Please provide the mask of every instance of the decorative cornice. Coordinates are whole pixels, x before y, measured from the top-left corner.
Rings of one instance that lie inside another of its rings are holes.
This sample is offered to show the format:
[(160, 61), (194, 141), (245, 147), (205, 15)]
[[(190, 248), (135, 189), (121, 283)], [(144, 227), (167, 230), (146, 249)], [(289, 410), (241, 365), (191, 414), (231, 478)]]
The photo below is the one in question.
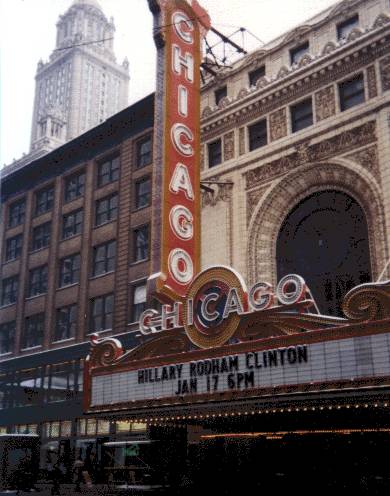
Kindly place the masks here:
[[(364, 35), (359, 38), (359, 45), (353, 53), (344, 53), (352, 47), (347, 43), (337, 49), (338, 55), (345, 54), (336, 61), (334, 54), (331, 50), (331, 44), (327, 42), (327, 53), (322, 57), (316, 58), (309, 63), (307, 58), (305, 67), (290, 68), (286, 66), (279, 71), (279, 79), (270, 80), (264, 77), (259, 80), (256, 87), (243, 88), (239, 91), (236, 99), (229, 99), (230, 103), (222, 109), (209, 107), (205, 107), (202, 113), (202, 134), (209, 139), (213, 136), (227, 130), (232, 124), (241, 125), (252, 119), (289, 103), (308, 93), (313, 91), (369, 64), (379, 56), (388, 52), (390, 43), (390, 34), (385, 32), (383, 37), (364, 45), (360, 42), (366, 42), (368, 36)], [(292, 81), (287, 81), (298, 76), (298, 71), (301, 71), (300, 78)], [(381, 27), (378, 31), (386, 31)], [(313, 66), (314, 62), (316, 66), (315, 71)], [(214, 120), (218, 115), (220, 119)], [(321, 65), (326, 61), (326, 66)]]
[(201, 196), (202, 202), (202, 208), (208, 206), (215, 206), (219, 201), (225, 202), (229, 201), (232, 196), (233, 187), (233, 183), (229, 182), (229, 179), (224, 178), (224, 182), (226, 182), (226, 184), (219, 182), (219, 178), (216, 176), (212, 178), (208, 178), (208, 181), (212, 182), (215, 181), (215, 184), (210, 185), (211, 189), (213, 189), (213, 193), (211, 192), (202, 190)]

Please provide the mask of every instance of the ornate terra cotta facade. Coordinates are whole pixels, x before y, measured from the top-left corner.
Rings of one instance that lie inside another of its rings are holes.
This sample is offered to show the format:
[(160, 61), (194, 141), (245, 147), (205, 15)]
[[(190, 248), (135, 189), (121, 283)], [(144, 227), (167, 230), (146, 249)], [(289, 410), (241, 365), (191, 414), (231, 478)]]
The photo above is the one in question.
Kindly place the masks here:
[[(202, 135), (205, 163), (201, 180), (230, 181), (229, 201), (217, 201), (219, 194), (216, 185), (214, 202), (211, 193), (204, 193), (202, 236), (202, 268), (215, 264), (233, 265), (249, 283), (261, 279), (274, 284), (279, 277), (278, 240), (289, 215), (308, 199), (322, 192), (340, 192), (353, 199), (362, 209), (367, 225), (367, 250), (370, 268), (370, 280), (375, 281), (381, 274), (382, 280), (390, 279), (390, 267), (385, 268), (390, 256), (390, 174), (388, 164), (390, 152), (390, 85), (389, 80), (390, 14), (388, 1), (371, 1), (345, 0), (329, 8), (298, 28), (261, 47), (207, 81), (202, 90)], [(208, 162), (208, 145), (220, 139), (224, 150), (221, 163), (210, 168)], [(264, 120), (266, 136), (261, 145), (251, 144), (251, 126)], [(359, 101), (345, 102), (344, 89), (351, 80), (353, 86), (361, 85)], [(305, 104), (310, 115), (307, 122), (296, 127), (296, 109)], [(263, 65), (265, 74), (253, 87), (249, 85), (249, 72)], [(226, 104), (216, 106), (214, 91), (225, 84), (227, 88)], [(298, 61), (292, 64), (292, 50), (307, 42), (307, 53)], [(339, 26), (348, 24), (351, 19), (351, 29), (341, 36)], [(226, 150), (227, 136), (235, 145)]]

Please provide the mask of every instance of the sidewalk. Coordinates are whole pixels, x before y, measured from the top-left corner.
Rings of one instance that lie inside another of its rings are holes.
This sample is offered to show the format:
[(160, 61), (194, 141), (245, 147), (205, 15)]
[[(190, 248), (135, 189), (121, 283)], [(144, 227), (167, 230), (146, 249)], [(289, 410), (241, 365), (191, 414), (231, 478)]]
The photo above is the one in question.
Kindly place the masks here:
[[(75, 492), (75, 484), (60, 484), (60, 492), (61, 496), (112, 496), (117, 493), (115, 492), (114, 488), (110, 488), (106, 485), (98, 484), (94, 485), (91, 487), (81, 486), (81, 492)], [(39, 490), (39, 492), (29, 491), (31, 492), (25, 492), (23, 491), (19, 492), (19, 496), (30, 496), (34, 495), (41, 496), (51, 496), (51, 492), (52, 484), (39, 484), (39, 483), (35, 485)]]

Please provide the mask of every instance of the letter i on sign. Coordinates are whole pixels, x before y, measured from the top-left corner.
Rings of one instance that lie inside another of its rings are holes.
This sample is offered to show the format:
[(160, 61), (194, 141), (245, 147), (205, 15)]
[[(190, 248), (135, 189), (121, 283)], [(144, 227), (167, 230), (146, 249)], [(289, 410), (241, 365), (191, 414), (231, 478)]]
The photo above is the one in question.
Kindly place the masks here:
[(151, 273), (148, 283), (148, 292), (164, 302), (184, 299), (189, 286), (200, 270), (200, 81), (201, 37), (205, 36), (211, 24), (207, 12), (194, 0), (190, 2), (183, 0), (148, 0), (150, 9), (154, 16), (154, 29), (158, 61), (156, 100), (155, 109), (153, 194), (152, 219)]

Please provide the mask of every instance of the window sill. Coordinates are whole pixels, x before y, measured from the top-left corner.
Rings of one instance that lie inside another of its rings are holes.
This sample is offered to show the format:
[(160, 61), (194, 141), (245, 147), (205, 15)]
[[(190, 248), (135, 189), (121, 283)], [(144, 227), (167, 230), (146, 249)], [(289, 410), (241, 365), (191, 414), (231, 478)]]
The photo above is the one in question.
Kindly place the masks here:
[(65, 238), (62, 238), (61, 241), (62, 242), (66, 241), (70, 239), (76, 238), (77, 236), (81, 236), (82, 233), (79, 233), (72, 235)]
[(83, 194), (81, 195), (80, 195), (76, 197), (69, 199), (68, 200), (64, 199), (64, 205), (68, 204), (81, 198), (85, 195)]
[(11, 355), (14, 353), (12, 352), (8, 352), (4, 353), (0, 353), (0, 358)]
[(110, 181), (103, 184), (97, 184), (97, 189), (100, 189), (105, 187), (109, 185), (111, 185), (117, 183), (119, 184), (119, 179), (115, 179), (117, 180)]
[(93, 280), (98, 279), (107, 275), (115, 273), (115, 270), (112, 270), (98, 275), (92, 276), (89, 278), (89, 280)]
[(42, 293), (27, 297), (24, 299), (27, 301), (34, 300), (32, 299), (38, 298), (42, 296), (44, 296), (48, 293), (46, 292), (44, 293)]
[(38, 248), (34, 250), (29, 251), (29, 255), (42, 251), (49, 248), (49, 244), (43, 247)]
[(150, 260), (149, 257), (141, 260), (134, 261), (130, 263), (130, 266), (134, 266), (148, 261)]
[(151, 206), (150, 202), (149, 204), (143, 206), (137, 207), (136, 206), (133, 210), (133, 213), (135, 213), (143, 210)]
[(58, 287), (57, 290), (61, 290), (76, 286), (77, 286), (81, 283), (80, 282), (77, 282), (69, 284), (62, 286)]
[(36, 346), (24, 348), (21, 348), (21, 352), (34, 350), (37, 349), (42, 348), (42, 345), (36, 345)]
[(2, 309), (13, 306), (14, 304), (15, 306), (17, 302), (16, 301), (11, 303), (5, 304), (0, 306), (0, 309)]
[(67, 342), (72, 341), (76, 340), (75, 339), (75, 337), (71, 337), (71, 338), (62, 339), (60, 340), (52, 341), (52, 344), (58, 344)]
[(95, 229), (99, 229), (99, 228), (107, 225), (117, 221), (117, 218), (113, 219), (112, 219), (102, 223), (98, 225), (96, 225), (92, 228)]
[(18, 256), (18, 257), (7, 260), (6, 259), (3, 263), (3, 267), (4, 266), (8, 264), (10, 264), (20, 259), (20, 256)]

